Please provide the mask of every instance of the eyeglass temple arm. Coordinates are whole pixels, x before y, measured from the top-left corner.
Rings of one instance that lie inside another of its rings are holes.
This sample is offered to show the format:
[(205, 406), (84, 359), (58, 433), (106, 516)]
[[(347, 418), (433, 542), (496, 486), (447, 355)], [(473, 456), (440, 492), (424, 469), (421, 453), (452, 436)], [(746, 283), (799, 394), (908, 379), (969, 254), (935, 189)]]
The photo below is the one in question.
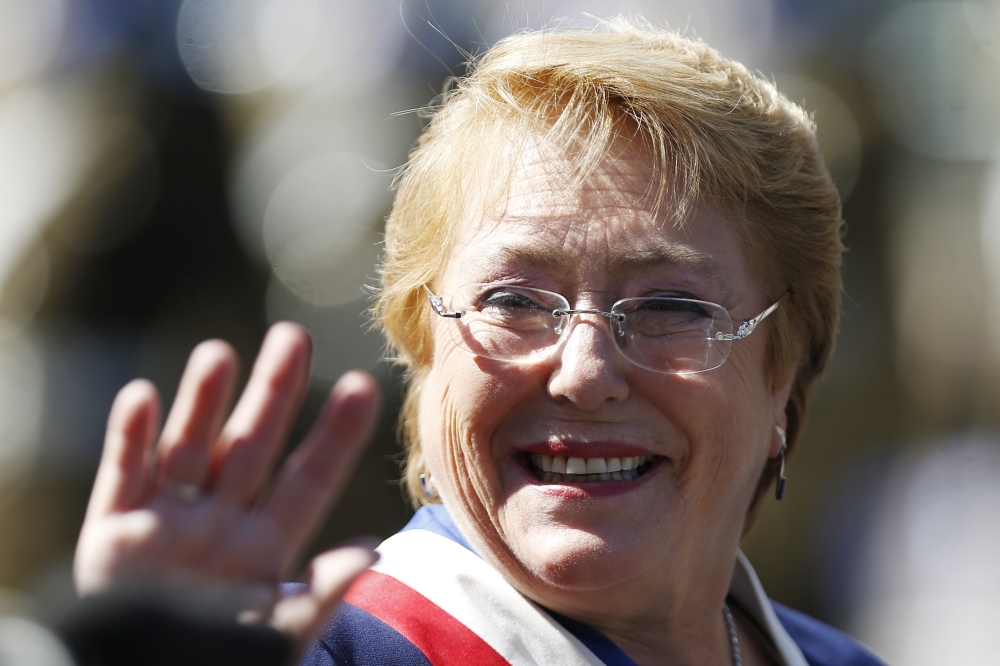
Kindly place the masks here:
[(445, 311), (442, 299), (436, 295), (424, 284), (424, 288), (428, 295), (432, 307), (439, 316), (447, 318), (453, 318), (457, 319), (463, 316), (464, 312), (460, 311), (454, 312), (447, 312)]
[(717, 333), (716, 339), (720, 340), (726, 340), (733, 341), (745, 338), (751, 334), (759, 324), (759, 323), (776, 310), (781, 301), (781, 298), (757, 316), (750, 319), (744, 320), (735, 334), (731, 334)]

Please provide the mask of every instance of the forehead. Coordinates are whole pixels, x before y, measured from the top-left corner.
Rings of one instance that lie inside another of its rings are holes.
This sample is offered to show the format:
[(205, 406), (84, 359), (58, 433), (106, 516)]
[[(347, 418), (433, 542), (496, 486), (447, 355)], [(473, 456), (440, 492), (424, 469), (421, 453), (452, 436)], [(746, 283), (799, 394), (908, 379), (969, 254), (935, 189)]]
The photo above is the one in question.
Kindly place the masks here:
[[(732, 295), (754, 282), (738, 222), (733, 215), (706, 205), (697, 205), (682, 225), (669, 221), (669, 200), (654, 212), (655, 186), (651, 161), (645, 151), (618, 144), (580, 186), (573, 184), (573, 161), (563, 152), (539, 141), (525, 145), (516, 158), (509, 161), (504, 174), (496, 166), (485, 168), (470, 178), (468, 198), (445, 274), (463, 282), (500, 280), (509, 266), (523, 267), (576, 282), (593, 281), (597, 274), (607, 283), (656, 272), (670, 271), (676, 279), (682, 277), (713, 287), (717, 296)], [(500, 197), (493, 194), (501, 182), (507, 187)]]

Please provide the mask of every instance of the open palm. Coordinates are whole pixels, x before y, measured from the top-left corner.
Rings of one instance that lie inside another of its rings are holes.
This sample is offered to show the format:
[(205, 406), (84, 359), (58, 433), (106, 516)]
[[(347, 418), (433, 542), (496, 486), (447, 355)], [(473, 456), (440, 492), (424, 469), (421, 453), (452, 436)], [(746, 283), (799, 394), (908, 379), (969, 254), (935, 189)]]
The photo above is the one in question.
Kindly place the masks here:
[(278, 585), (339, 492), (371, 432), (379, 400), (377, 386), (369, 375), (356, 371), (345, 374), (335, 386), (315, 426), (275, 476), (272, 472), (307, 386), (311, 343), (306, 333), (294, 324), (275, 325), (266, 337), (246, 387), (233, 412), (226, 418), (238, 362), (232, 347), (221, 341), (202, 342), (192, 353), (162, 433), (159, 428), (160, 404), (156, 389), (147, 381), (137, 379), (121, 390), (112, 407), (103, 454), (77, 549), (73, 572), (81, 594), (95, 593), (128, 581), (149, 581), (192, 589), (223, 589), (246, 612), (266, 618), (303, 648), (324, 625), (352, 580), (375, 561), (376, 556), (367, 545), (346, 546), (324, 553), (313, 560), (306, 590), (291, 597), (277, 598)]

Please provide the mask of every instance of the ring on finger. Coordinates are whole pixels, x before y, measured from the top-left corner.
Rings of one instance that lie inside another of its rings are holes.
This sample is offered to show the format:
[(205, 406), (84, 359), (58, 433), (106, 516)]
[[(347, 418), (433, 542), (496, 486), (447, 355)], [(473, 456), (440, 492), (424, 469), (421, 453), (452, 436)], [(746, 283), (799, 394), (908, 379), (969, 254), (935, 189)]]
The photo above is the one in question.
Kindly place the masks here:
[(195, 484), (189, 484), (166, 480), (164, 484), (164, 490), (169, 494), (184, 503), (189, 504), (197, 502), (203, 495), (201, 488)]

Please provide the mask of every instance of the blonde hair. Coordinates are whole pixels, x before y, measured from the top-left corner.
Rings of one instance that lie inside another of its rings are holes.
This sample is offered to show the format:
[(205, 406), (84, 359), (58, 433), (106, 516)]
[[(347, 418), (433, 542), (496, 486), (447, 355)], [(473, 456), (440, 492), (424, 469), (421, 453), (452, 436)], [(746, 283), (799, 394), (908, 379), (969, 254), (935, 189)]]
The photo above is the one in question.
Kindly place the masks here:
[[(423, 463), (415, 416), (423, 377), (432, 360), (431, 312), (422, 286), (433, 282), (443, 269), (471, 179), (501, 140), (516, 153), (518, 137), (541, 136), (566, 150), (573, 163), (573, 182), (581, 185), (618, 141), (639, 142), (652, 158), (651, 206), (670, 203), (669, 217), (680, 224), (694, 205), (703, 200), (739, 216), (753, 266), (763, 280), (769, 299), (786, 297), (774, 315), (768, 353), (772, 379), (776, 384), (794, 370), (794, 380), (786, 411), (788, 450), (795, 448), (806, 414), (809, 391), (831, 355), (838, 321), (841, 286), (841, 209), (838, 195), (819, 150), (811, 117), (777, 91), (775, 86), (703, 43), (623, 18), (604, 21), (600, 29), (523, 32), (500, 41), (470, 67), (470, 75), (453, 81), (430, 111), (433, 115), (398, 178), (396, 201), (387, 222), (382, 287), (373, 310), (390, 346), (408, 372), (409, 383), (400, 420), (400, 433), (407, 452), (405, 485), (414, 504), (427, 502), (419, 484)], [(749, 509), (750, 517), (777, 473), (774, 460), (766, 468)], [(511, 166), (498, 187), (500, 191), (514, 174)]]

